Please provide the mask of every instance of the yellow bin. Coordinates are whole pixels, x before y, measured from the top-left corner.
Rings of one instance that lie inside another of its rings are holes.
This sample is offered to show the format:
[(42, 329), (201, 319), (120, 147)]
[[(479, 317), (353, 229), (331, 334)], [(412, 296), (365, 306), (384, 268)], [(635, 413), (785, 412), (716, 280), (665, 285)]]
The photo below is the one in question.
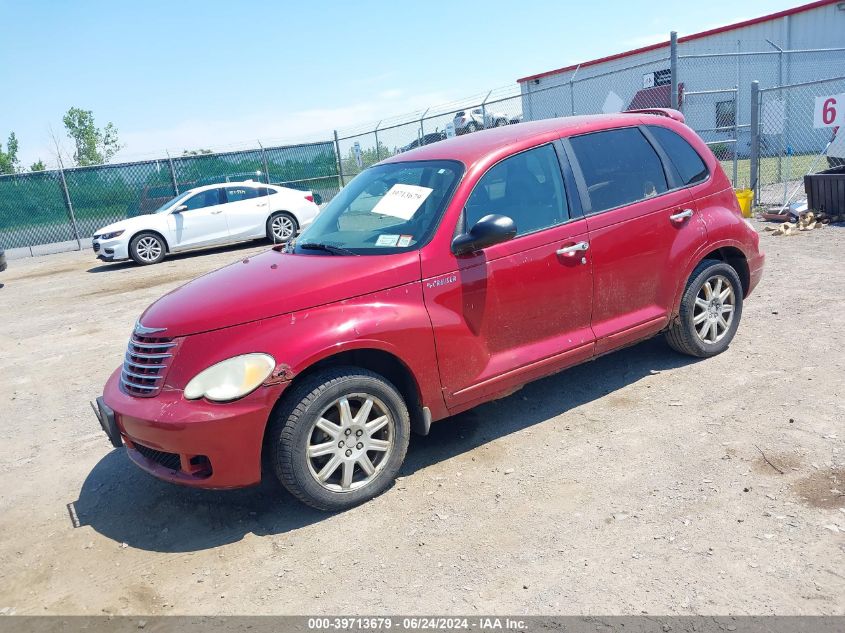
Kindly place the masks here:
[(740, 206), (743, 217), (748, 218), (752, 217), (752, 210), (753, 191), (750, 189), (737, 189), (735, 193)]

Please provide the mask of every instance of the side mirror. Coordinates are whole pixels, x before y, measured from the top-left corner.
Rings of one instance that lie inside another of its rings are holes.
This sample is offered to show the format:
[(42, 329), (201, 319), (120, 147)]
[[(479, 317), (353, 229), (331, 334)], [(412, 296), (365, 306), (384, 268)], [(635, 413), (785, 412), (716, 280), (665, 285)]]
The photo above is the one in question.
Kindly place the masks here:
[(181, 204), (172, 211), (173, 213), (177, 213), (177, 214), (182, 212), (188, 210), (188, 208), (186, 204)]
[(452, 242), (452, 252), (457, 255), (462, 255), (474, 252), (493, 245), (513, 239), (518, 231), (516, 225), (512, 219), (506, 216), (495, 214), (490, 214), (481, 218), (468, 232), (454, 238)]

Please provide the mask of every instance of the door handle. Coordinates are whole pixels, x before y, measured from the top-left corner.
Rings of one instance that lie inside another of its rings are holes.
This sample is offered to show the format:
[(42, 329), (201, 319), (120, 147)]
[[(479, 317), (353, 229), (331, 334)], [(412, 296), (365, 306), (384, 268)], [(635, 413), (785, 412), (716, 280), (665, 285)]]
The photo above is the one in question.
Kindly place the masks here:
[(587, 251), (589, 248), (589, 243), (585, 241), (581, 241), (573, 245), (559, 249), (556, 252), (557, 255), (573, 257), (577, 253), (583, 251)]
[(211, 214), (218, 214), (222, 213), (222, 209), (220, 210), (212, 211)]
[(670, 221), (677, 223), (679, 223), (691, 217), (694, 213), (692, 209), (686, 209), (674, 214), (669, 217)]

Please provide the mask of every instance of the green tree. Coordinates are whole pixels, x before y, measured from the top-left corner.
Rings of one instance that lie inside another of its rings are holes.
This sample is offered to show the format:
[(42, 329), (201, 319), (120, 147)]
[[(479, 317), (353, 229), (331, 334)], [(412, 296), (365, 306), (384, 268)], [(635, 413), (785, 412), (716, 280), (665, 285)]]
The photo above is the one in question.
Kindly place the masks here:
[(11, 174), (17, 172), (19, 167), (19, 161), (17, 157), (18, 147), (18, 141), (14, 132), (11, 132), (8, 138), (7, 145), (7, 149), (4, 151), (0, 143), (0, 174)]
[(63, 123), (69, 136), (75, 145), (74, 160), (78, 166), (83, 166), (107, 163), (121, 148), (118, 138), (118, 131), (110, 121), (102, 130), (96, 127), (92, 111), (73, 107), (68, 110), (63, 119)]
[(39, 171), (45, 171), (46, 167), (42, 160), (39, 158), (37, 161), (30, 166), (30, 171), (34, 172)]
[(213, 154), (212, 150), (208, 149), (200, 149), (196, 150), (184, 150), (181, 156), (189, 156), (200, 155)]

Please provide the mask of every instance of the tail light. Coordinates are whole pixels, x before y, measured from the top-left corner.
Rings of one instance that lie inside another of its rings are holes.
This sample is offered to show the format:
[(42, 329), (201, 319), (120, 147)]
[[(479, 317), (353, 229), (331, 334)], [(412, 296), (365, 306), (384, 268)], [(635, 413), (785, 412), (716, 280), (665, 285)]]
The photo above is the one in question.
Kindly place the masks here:
[(313, 203), (314, 202), (314, 198), (313, 195), (309, 194), (310, 195), (306, 195), (305, 198), (306, 200)]

